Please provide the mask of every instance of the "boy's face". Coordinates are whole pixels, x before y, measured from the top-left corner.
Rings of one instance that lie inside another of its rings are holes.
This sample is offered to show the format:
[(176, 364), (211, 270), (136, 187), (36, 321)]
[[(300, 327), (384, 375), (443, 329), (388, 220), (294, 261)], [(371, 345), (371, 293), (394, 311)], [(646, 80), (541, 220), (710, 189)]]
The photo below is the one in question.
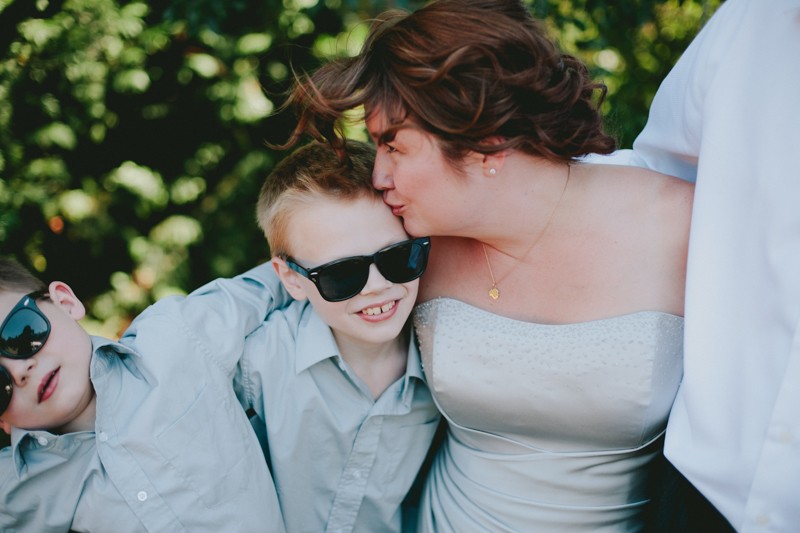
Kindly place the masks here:
[[(343, 200), (320, 199), (299, 208), (292, 214), (288, 230), (288, 240), (291, 244), (291, 257), (301, 266), (308, 269), (347, 257), (370, 255), (390, 245), (409, 239), (399, 218), (378, 197)], [(373, 263), (369, 268), (369, 277), (363, 289), (353, 297), (339, 302), (324, 300), (312, 281), (288, 269), (283, 261), (275, 259), (277, 269), (288, 291), (297, 299), (308, 298), (316, 311), (332, 329), (338, 341), (346, 340), (358, 344), (382, 344), (396, 339), (401, 332), (415, 303), (420, 279), (404, 283), (394, 283), (386, 280)]]
[[(45, 343), (38, 352), (26, 359), (15, 359), (0, 355), (0, 363), (12, 380), (12, 395), (9, 405), (0, 416), (0, 427), (10, 433), (11, 427), (27, 429), (44, 429), (60, 432), (67, 432), (85, 428), (85, 419), (94, 404), (94, 392), (89, 376), (89, 367), (92, 351), (91, 340), (83, 328), (76, 322), (84, 316), (84, 307), (67, 285), (60, 282), (52, 282), (49, 288), (49, 298), (38, 299), (35, 304), (50, 322), (50, 333)], [(25, 293), (3, 292), (0, 297), (0, 322), (6, 318)]]

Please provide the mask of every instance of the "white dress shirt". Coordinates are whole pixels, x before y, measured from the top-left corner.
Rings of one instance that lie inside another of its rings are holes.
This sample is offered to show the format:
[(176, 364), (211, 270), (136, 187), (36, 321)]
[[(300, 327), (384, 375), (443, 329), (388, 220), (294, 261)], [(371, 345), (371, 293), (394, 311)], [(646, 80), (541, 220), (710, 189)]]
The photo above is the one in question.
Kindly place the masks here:
[(727, 0), (695, 39), (660, 87), (652, 106), (647, 125), (634, 144), (634, 154), (645, 166), (697, 182), (689, 251), (685, 323), (685, 375), (667, 427), (666, 456), (740, 531), (797, 531), (800, 526), (800, 172), (796, 163), (800, 145), (800, 0)]

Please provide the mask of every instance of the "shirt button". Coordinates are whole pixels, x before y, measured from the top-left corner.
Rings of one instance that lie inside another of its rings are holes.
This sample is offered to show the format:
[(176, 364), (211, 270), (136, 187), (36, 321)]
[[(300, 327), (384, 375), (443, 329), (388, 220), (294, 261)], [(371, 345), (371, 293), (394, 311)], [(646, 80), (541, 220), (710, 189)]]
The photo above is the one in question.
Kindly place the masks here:
[(778, 441), (782, 444), (791, 444), (793, 441), (793, 437), (792, 433), (788, 430), (784, 430), (779, 433), (778, 437)]
[(137, 493), (137, 499), (142, 502), (144, 502), (147, 498), (148, 496), (146, 492), (145, 491), (141, 491)]
[(360, 471), (354, 471), (353, 474), (354, 479), (358, 480), (359, 479), (361, 478), (361, 474)]
[(39, 436), (37, 439), (38, 444), (42, 446), (46, 446), (48, 444), (48, 440), (47, 438), (43, 436)]
[(762, 513), (763, 514), (759, 514), (756, 518), (756, 523), (761, 526), (766, 526), (770, 521), (769, 517), (766, 515)]
[(101, 442), (105, 442), (108, 440), (108, 436), (107, 433), (103, 432), (101, 432), (97, 435), (97, 439)]

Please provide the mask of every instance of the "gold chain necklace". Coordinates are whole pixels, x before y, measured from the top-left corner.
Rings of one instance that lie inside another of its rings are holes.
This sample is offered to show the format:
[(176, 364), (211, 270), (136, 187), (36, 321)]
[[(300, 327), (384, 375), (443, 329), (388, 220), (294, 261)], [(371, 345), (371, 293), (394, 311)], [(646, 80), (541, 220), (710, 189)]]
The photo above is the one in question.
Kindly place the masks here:
[[(522, 256), (523, 259), (529, 254), (540, 240), (547, 230), (565, 194), (570, 177), (571, 171), (571, 165), (568, 165), (568, 171), (563, 188), (558, 200), (549, 216), (546, 223), (541, 230), (532, 243)], [(500, 291), (497, 285), (498, 281), (495, 279), (485, 244), (481, 243), (492, 282), (492, 286), (487, 293), (494, 300), (498, 300), (500, 296)], [(517, 265), (515, 265), (500, 281), (508, 276), (513, 272)]]

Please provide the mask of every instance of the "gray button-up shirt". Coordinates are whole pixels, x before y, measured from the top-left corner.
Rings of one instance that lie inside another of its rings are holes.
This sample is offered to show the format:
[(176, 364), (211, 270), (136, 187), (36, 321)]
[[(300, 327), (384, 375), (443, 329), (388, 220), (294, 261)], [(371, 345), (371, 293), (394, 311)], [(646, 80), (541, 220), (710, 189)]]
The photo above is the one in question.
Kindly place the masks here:
[(260, 445), (233, 391), (232, 382), (243, 348), (245, 335), (262, 323), (277, 282), (269, 276), (270, 288), (261, 283), (255, 270), (240, 277), (239, 281), (219, 280), (200, 289), (187, 298), (164, 298), (137, 318), (119, 343), (93, 336), (93, 354), (89, 371), (98, 398), (95, 431), (55, 435), (45, 431), (12, 431), (12, 445), (0, 451), (0, 530), (43, 533), (68, 531), (125, 532), (283, 531), (283, 524), (274, 487)]
[(291, 532), (392, 532), (413, 529), (414, 524), (402, 524), (401, 505), (425, 458), (440, 418), (423, 377), (418, 349), (413, 337), (409, 344), (406, 373), (374, 400), (369, 389), (341, 357), (330, 329), (306, 302), (294, 302), (284, 309), (271, 313), (267, 321), (247, 339), (237, 384), (243, 404), (254, 409), (257, 415), (254, 421), (266, 435), (269, 457), (287, 530)]

